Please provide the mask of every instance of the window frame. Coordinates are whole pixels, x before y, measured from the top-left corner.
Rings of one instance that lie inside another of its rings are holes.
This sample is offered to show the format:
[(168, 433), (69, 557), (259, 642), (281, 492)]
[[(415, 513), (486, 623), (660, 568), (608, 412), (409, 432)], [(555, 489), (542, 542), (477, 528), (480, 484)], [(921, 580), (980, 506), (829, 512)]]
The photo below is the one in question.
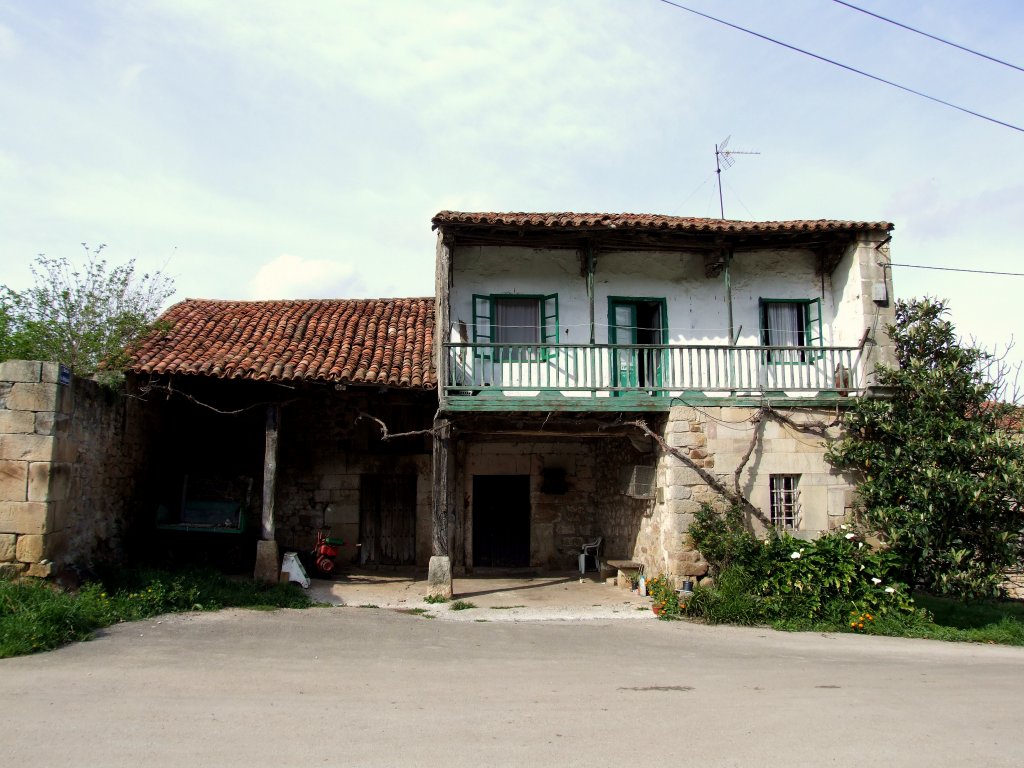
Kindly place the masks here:
[[(824, 351), (810, 351), (805, 348), (816, 346), (823, 349), (824, 343), (821, 298), (803, 299), (782, 299), (760, 297), (758, 311), (761, 341), (763, 346), (772, 347), (801, 349), (799, 360), (772, 360), (772, 350), (765, 350), (764, 361), (778, 365), (790, 365), (805, 364), (824, 357)], [(803, 339), (803, 344), (794, 345), (772, 344), (770, 336), (771, 329), (769, 325), (767, 312), (770, 305), (787, 304), (800, 308)]]
[[(473, 344), (500, 344), (496, 339), (496, 303), (503, 300), (532, 300), (537, 302), (538, 312), (538, 341), (530, 343), (539, 345), (559, 343), (560, 326), (558, 294), (492, 293), (490, 294), (472, 294)], [(554, 350), (548, 350), (541, 346), (539, 356), (522, 359), (511, 354), (514, 344), (510, 342), (508, 347), (500, 348), (509, 351), (508, 355), (502, 355), (499, 349), (498, 362), (531, 362), (552, 358), (555, 354)], [(474, 349), (475, 356), (484, 359), (493, 359), (496, 347), (491, 347), (483, 350)], [(486, 320), (486, 331), (481, 330), (481, 320)]]
[[(794, 473), (774, 473), (769, 476), (769, 518), (773, 526), (779, 530), (799, 530), (801, 521), (800, 488), (801, 475)], [(790, 488), (785, 487), (786, 483), (792, 483)]]

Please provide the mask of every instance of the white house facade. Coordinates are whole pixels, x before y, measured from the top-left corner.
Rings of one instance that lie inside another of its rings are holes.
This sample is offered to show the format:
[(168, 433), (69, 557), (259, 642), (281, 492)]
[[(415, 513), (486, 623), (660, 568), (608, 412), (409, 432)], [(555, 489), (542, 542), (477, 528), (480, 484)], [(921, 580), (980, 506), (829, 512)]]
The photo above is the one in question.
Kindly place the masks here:
[(840, 521), (850, 509), (853, 484), (824, 462), (825, 442), (838, 434), (839, 417), (854, 398), (871, 396), (874, 366), (893, 359), (884, 328), (893, 321), (891, 271), (887, 268), (891, 223), (837, 221), (743, 222), (648, 215), (445, 213), (432, 220), (438, 233), (435, 343), (440, 407), (435, 445), (434, 555), (450, 567), (565, 567), (574, 564), (582, 544), (600, 538), (604, 556), (642, 562), (649, 571), (699, 578), (708, 568), (683, 535), (699, 505), (743, 502), (759, 521), (810, 536)]

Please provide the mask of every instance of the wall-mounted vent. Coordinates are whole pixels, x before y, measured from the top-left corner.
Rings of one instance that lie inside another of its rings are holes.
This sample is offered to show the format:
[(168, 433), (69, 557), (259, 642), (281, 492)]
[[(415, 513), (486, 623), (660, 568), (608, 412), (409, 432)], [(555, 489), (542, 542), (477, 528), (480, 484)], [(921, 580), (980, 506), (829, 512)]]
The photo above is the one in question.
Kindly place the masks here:
[(656, 489), (656, 470), (654, 466), (638, 465), (625, 468), (623, 472), (623, 494), (638, 499), (654, 499)]
[(551, 495), (560, 495), (564, 494), (568, 491), (568, 487), (565, 469), (554, 467), (545, 467), (542, 472), (541, 493)]

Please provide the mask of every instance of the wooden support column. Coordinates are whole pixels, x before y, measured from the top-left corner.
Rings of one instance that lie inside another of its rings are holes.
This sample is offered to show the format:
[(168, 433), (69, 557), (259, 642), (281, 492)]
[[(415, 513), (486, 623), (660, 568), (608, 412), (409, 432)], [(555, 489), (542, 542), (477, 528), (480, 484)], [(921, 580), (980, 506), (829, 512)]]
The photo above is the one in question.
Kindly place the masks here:
[(278, 581), (280, 569), (279, 553), (275, 535), (275, 523), (274, 514), (277, 468), (278, 440), (280, 424), (280, 409), (277, 404), (267, 405), (265, 429), (265, 443), (262, 505), (261, 538), (257, 543), (257, 555), (254, 576), (255, 580), (270, 583)]
[(433, 458), (432, 465), (433, 487), (432, 514), (432, 555), (429, 562), (428, 581), (428, 594), (449, 598), (452, 596), (451, 524), (452, 512), (454, 508), (454, 490), (452, 480), (454, 468), (451, 449), (451, 425), (449, 420), (440, 416), (434, 419), (433, 430)]

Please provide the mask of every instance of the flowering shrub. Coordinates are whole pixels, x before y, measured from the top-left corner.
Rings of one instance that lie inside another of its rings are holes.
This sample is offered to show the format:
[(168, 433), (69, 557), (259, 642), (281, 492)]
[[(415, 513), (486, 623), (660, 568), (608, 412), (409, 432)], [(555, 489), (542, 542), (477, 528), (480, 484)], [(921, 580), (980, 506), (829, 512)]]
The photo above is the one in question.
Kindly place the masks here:
[[(732, 579), (732, 583), (742, 582), (756, 607), (757, 620), (775, 622), (805, 622), (826, 621), (845, 626), (843, 619), (853, 611), (859, 615), (911, 612), (915, 609), (905, 586), (894, 579), (894, 565), (891, 553), (876, 550), (864, 543), (859, 532), (845, 525), (812, 541), (799, 540), (786, 532), (770, 531), (762, 541), (743, 527), (741, 512), (734, 510), (723, 516), (705, 505), (689, 529), (694, 542), (711, 564), (719, 580), (731, 571), (742, 571), (743, 578)], [(710, 603), (704, 598), (694, 601), (693, 611), (698, 611)], [(745, 621), (750, 619), (750, 601), (743, 604)]]
[(681, 604), (673, 579), (667, 575), (662, 574), (646, 581), (647, 591), (652, 600), (660, 618), (669, 619), (678, 617), (686, 607)]

